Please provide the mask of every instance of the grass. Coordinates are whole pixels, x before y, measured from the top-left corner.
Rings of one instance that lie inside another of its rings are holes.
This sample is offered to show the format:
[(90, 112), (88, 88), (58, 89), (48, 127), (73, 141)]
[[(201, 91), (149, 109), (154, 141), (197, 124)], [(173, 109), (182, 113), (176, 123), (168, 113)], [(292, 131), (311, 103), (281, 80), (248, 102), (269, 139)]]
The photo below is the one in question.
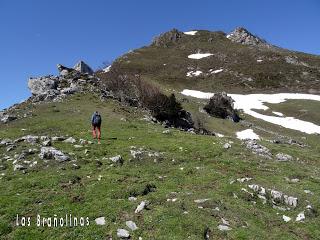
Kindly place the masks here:
[[(228, 136), (224, 138), (196, 135), (170, 128), (171, 134), (162, 134), (164, 128), (160, 125), (147, 122), (141, 119), (145, 113), (139, 109), (124, 107), (113, 101), (101, 102), (95, 95), (76, 95), (62, 103), (49, 103), (31, 106), (27, 105), (21, 107), (22, 114), (27, 109), (32, 111), (33, 117), (19, 120), (0, 126), (0, 137), (15, 139), (27, 134), (56, 136), (65, 135), (91, 140), (89, 119), (93, 111), (97, 109), (101, 112), (103, 118), (101, 146), (95, 143), (77, 150), (69, 143), (53, 143), (55, 147), (67, 153), (74, 153), (73, 161), (64, 163), (46, 162), (39, 160), (36, 155), (28, 158), (38, 160), (38, 165), (24, 174), (19, 171), (13, 171), (12, 164), (3, 160), (0, 165), (6, 165), (6, 169), (0, 172), (5, 174), (0, 180), (1, 195), (0, 202), (0, 239), (106, 239), (109, 235), (116, 239), (117, 228), (125, 228), (125, 221), (133, 220), (140, 229), (130, 233), (133, 239), (140, 237), (144, 239), (203, 239), (204, 230), (208, 227), (212, 230), (213, 239), (317, 239), (320, 234), (319, 227), (319, 217), (307, 217), (306, 222), (298, 223), (292, 221), (286, 224), (282, 219), (282, 213), (293, 218), (304, 209), (308, 202), (316, 209), (320, 207), (318, 199), (320, 194), (319, 185), (319, 136), (308, 136), (306, 140), (310, 147), (302, 149), (296, 146), (276, 145), (263, 140), (262, 144), (270, 148), (273, 153), (284, 152), (294, 156), (294, 160), (286, 163), (263, 159), (249, 152), (234, 136), (234, 132), (244, 126), (226, 121), (209, 118), (205, 120), (208, 127), (213, 130), (217, 129)], [(268, 188), (273, 188), (299, 198), (298, 208), (283, 212), (272, 208), (270, 203), (263, 205), (258, 199), (256, 204), (246, 198), (241, 191), (241, 187), (246, 187), (246, 183), (229, 184), (231, 180), (245, 176), (253, 177), (253, 182)], [(64, 215), (68, 213), (78, 216), (90, 217), (90, 225), (86, 227), (39, 228), (34, 226), (28, 227), (15, 226), (16, 214), (35, 218), (38, 213), (43, 216)], [(133, 159), (130, 153), (131, 146), (141, 147), (146, 150), (164, 153), (161, 158), (147, 157), (140, 159)], [(7, 153), (5, 147), (0, 147), (0, 156), (13, 155), (31, 147), (41, 147), (22, 143), (15, 150)], [(137, 215), (133, 212), (142, 199), (151, 202), (148, 208)], [(217, 229), (222, 217), (229, 221), (232, 231), (222, 232)], [(124, 165), (116, 165), (105, 159), (119, 154), (124, 157)], [(184, 105), (189, 111), (198, 112), (198, 105), (192, 99)], [(94, 219), (102, 216), (106, 217), (106, 225), (100, 227), (94, 223)], [(270, 129), (270, 124), (256, 121), (245, 115), (247, 120)], [(142, 195), (147, 185), (155, 185), (155, 191)], [(294, 184), (286, 181), (285, 177), (298, 177), (301, 181)], [(233, 140), (232, 149), (224, 150), (223, 143)], [(194, 199), (209, 198), (210, 200), (202, 204), (196, 204)], [(137, 201), (128, 201), (128, 196), (137, 194)], [(294, 135), (295, 131), (281, 130), (283, 134)], [(315, 195), (304, 194), (304, 189), (310, 189)], [(177, 198), (176, 202), (166, 201), (171, 198)], [(263, 133), (266, 140), (272, 137)], [(85, 149), (89, 150), (88, 155), (83, 154)], [(75, 170), (73, 163), (81, 167)], [(239, 198), (233, 198), (234, 192)], [(214, 211), (217, 206), (221, 211)]]

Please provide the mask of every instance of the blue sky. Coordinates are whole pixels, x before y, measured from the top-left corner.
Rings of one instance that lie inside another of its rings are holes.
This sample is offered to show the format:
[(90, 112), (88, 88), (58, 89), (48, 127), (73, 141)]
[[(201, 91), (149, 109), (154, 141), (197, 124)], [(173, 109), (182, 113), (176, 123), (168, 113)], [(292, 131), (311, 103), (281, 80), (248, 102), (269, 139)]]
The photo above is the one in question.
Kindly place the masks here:
[(72, 66), (81, 58), (94, 68), (98, 68), (105, 61), (110, 61), (129, 50), (148, 45), (154, 36), (173, 28), (177, 28), (183, 31), (195, 29), (220, 30), (228, 32), (239, 26), (243, 26), (253, 33), (276, 45), (291, 49), (320, 55), (320, 33), (319, 29), (320, 17), (320, 1), (314, 0), (269, 0), (264, 1), (250, 0), (226, 0), (222, 1), (204, 0), (182, 0), (178, 1), (170, 0), (153, 1), (147, 0), (119, 0), (115, 1), (99, 0), (53, 0), (49, 1), (37, 0), (0, 0), (0, 110), (31, 96), (27, 87), (27, 81), (29, 77), (50, 74), (57, 74), (56, 63)]

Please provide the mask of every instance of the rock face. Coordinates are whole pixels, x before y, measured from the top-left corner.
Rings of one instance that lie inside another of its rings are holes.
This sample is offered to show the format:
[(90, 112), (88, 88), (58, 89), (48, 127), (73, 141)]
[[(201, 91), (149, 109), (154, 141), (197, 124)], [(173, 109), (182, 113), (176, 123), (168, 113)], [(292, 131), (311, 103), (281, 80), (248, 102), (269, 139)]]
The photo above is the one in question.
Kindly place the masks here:
[(57, 83), (58, 79), (54, 77), (50, 76), (45, 76), (47, 77), (31, 78), (30, 78), (28, 82), (28, 86), (30, 90), (33, 95), (41, 95), (46, 94), (50, 92), (54, 92), (54, 90), (56, 90), (58, 85)]
[(263, 46), (267, 47), (270, 46), (266, 41), (250, 33), (249, 31), (242, 27), (237, 27), (237, 28), (226, 36), (229, 39), (233, 42), (240, 43), (240, 44), (258, 46)]
[(183, 35), (183, 32), (181, 32), (176, 29), (173, 29), (169, 31), (162, 34), (157, 37), (154, 38), (152, 45), (160, 47), (167, 47), (171, 44), (173, 44), (179, 41), (179, 39), (181, 39)]
[(85, 63), (86, 62), (80, 61), (74, 66), (74, 70), (75, 70), (81, 73), (86, 73), (91, 75), (95, 72)]
[(214, 117), (226, 119), (224, 118), (230, 118), (235, 122), (239, 122), (240, 118), (237, 112), (234, 108), (233, 104), (234, 100), (224, 92), (220, 93), (218, 93), (214, 94), (214, 96), (210, 98), (209, 103), (205, 105), (204, 110), (210, 115)]

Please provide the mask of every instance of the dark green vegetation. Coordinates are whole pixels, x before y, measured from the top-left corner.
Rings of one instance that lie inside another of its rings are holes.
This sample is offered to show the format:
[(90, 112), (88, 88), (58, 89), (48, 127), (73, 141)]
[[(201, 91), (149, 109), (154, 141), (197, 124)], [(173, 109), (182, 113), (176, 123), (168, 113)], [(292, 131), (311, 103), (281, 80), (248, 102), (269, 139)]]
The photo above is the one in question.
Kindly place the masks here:
[[(208, 127), (215, 130), (220, 128), (227, 137), (221, 138), (193, 134), (170, 129), (170, 134), (163, 134), (164, 127), (141, 120), (145, 113), (140, 110), (119, 105), (116, 101), (101, 102), (95, 95), (77, 95), (62, 103), (51, 103), (32, 106), (21, 106), (21, 111), (27, 108), (32, 111), (33, 117), (16, 121), (0, 127), (1, 138), (15, 139), (26, 134), (55, 136), (66, 135), (91, 140), (89, 118), (94, 109), (99, 109), (103, 117), (103, 135), (102, 144), (86, 145), (78, 150), (69, 143), (56, 142), (53, 146), (67, 153), (75, 153), (71, 162), (59, 163), (51, 159), (46, 163), (38, 159), (38, 165), (24, 173), (14, 170), (10, 162), (2, 162), (6, 167), (0, 181), (1, 190), (0, 207), (0, 229), (1, 239), (105, 239), (109, 236), (115, 237), (117, 228), (125, 228), (125, 220), (134, 220), (140, 229), (130, 233), (135, 240), (140, 236), (144, 239), (203, 239), (203, 233), (206, 227), (210, 228), (214, 239), (316, 239), (319, 235), (319, 217), (307, 217), (305, 221), (300, 223), (293, 222), (296, 215), (304, 209), (307, 204), (311, 204), (315, 209), (319, 209), (319, 136), (299, 135), (306, 136), (305, 140), (298, 138), (311, 146), (306, 148), (281, 144), (277, 145), (262, 141), (273, 153), (284, 152), (295, 156), (292, 162), (279, 162), (258, 157), (245, 149), (241, 142), (234, 138), (234, 131), (244, 127), (239, 124), (235, 124), (230, 121), (211, 118), (206, 119)], [(281, 191), (299, 198), (298, 208), (284, 212), (272, 208), (271, 203), (263, 204), (256, 198), (256, 205), (242, 193), (241, 189), (249, 183), (230, 183), (230, 181), (247, 176), (254, 179), (250, 182)], [(38, 213), (44, 216), (61, 215), (68, 213), (78, 216), (88, 216), (90, 220), (90, 227), (66, 228), (57, 228), (15, 227), (15, 214), (34, 217)], [(130, 154), (131, 146), (155, 152), (164, 153), (159, 157), (145, 157), (135, 160)], [(0, 148), (1, 155), (13, 155), (21, 150), (40, 146), (23, 143), (7, 154), (4, 146)], [(221, 218), (228, 219), (233, 230), (226, 232), (221, 232), (216, 228), (221, 222)], [(141, 200), (147, 200), (151, 203), (147, 209), (138, 214), (133, 212)], [(123, 165), (113, 165), (105, 158), (112, 157), (120, 153), (124, 159)], [(95, 226), (94, 219), (105, 215), (107, 225)], [(222, 145), (230, 140), (234, 142), (231, 149), (225, 150)], [(292, 217), (293, 221), (286, 223), (282, 220), (282, 214)], [(301, 179), (298, 183), (289, 183), (284, 177)], [(203, 204), (195, 203), (194, 199), (210, 198)], [(128, 196), (137, 195), (137, 201), (128, 201)], [(295, 136), (294, 132), (281, 129), (282, 133)], [(315, 195), (304, 194), (304, 189), (310, 189)], [(273, 138), (266, 133), (258, 132), (267, 139)], [(193, 102), (191, 98), (186, 107), (192, 109)], [(144, 190), (153, 185), (153, 192)], [(77, 164), (81, 168), (73, 168), (73, 163)], [(176, 202), (166, 201), (177, 197)], [(85, 148), (89, 150), (88, 155), (84, 154)], [(233, 198), (234, 192), (239, 198)], [(217, 206), (221, 211), (214, 210)]]

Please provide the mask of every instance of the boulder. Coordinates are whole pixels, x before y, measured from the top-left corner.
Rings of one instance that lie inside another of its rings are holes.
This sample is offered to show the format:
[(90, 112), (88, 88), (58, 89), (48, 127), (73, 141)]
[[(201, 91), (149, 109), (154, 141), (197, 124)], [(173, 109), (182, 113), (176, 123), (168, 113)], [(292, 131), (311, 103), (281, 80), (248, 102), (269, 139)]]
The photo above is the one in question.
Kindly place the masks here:
[(51, 95), (56, 92), (54, 91), (49, 92), (51, 91), (49, 90), (56, 90), (56, 89), (58, 85), (58, 79), (54, 77), (50, 76), (46, 76), (48, 77), (30, 78), (28, 82), (28, 87), (33, 95), (42, 95), (50, 93)]
[(52, 147), (42, 147), (39, 156), (42, 159), (54, 159), (58, 161), (59, 162), (69, 161), (70, 159), (71, 158), (62, 152)]
[(137, 207), (135, 211), (135, 213), (139, 213), (140, 212), (144, 209), (145, 209), (146, 205), (147, 207), (147, 202), (146, 201), (142, 201)]
[(85, 62), (81, 61), (80, 61), (74, 66), (74, 70), (75, 70), (81, 73), (86, 73), (91, 75), (95, 73), (94, 72)]
[(224, 119), (229, 118), (233, 120), (235, 122), (239, 122), (240, 118), (237, 112), (234, 108), (234, 100), (224, 92), (220, 92), (222, 93), (218, 93), (214, 94), (214, 96), (210, 98), (209, 102), (204, 106), (204, 110), (211, 116)]
[(124, 239), (126, 239), (130, 237), (129, 231), (125, 229), (117, 229), (117, 237)]
[(131, 221), (126, 221), (126, 225), (130, 230), (134, 231), (138, 229), (137, 224), (136, 226), (135, 222)]
[(113, 163), (118, 163), (122, 164), (123, 163), (123, 159), (121, 155), (119, 155), (109, 158)]
[(97, 225), (105, 225), (106, 223), (105, 217), (98, 217), (100, 218), (96, 218), (95, 221)]
[(276, 159), (279, 161), (291, 161), (293, 159), (292, 156), (291, 156), (287, 154), (281, 153), (279, 153), (276, 155)]

